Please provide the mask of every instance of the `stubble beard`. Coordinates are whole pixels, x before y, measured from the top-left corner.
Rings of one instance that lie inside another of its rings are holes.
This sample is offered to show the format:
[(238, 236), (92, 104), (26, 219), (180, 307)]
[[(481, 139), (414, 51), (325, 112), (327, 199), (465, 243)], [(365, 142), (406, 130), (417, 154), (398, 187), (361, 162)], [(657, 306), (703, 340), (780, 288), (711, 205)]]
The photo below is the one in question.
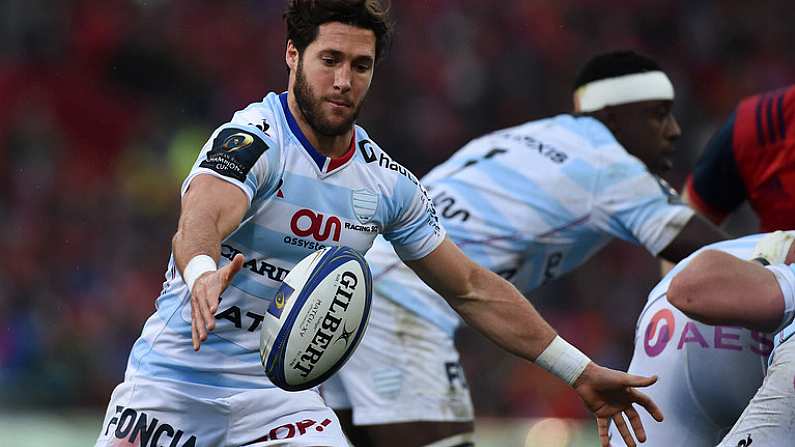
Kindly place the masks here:
[(317, 97), (306, 80), (303, 70), (303, 62), (301, 57), (298, 62), (296, 74), (296, 81), (293, 89), (293, 93), (298, 107), (307, 123), (318, 134), (328, 137), (334, 137), (343, 135), (351, 129), (358, 116), (361, 105), (363, 101), (353, 107), (351, 115), (346, 119), (338, 124), (334, 124), (324, 116), (321, 107), (322, 103), (322, 99)]

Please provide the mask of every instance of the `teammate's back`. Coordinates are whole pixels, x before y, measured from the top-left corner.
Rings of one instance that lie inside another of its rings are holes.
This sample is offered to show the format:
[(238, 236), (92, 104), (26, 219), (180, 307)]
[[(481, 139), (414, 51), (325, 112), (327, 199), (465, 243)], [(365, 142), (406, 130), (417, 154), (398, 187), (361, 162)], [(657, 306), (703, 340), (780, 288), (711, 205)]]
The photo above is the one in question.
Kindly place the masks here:
[[(606, 126), (593, 117), (564, 114), (497, 131), (471, 141), (423, 178), (450, 238), (473, 260), (510, 280), (525, 293), (544, 283), (576, 268), (615, 237), (646, 246), (655, 255), (668, 244), (692, 213), (688, 208), (670, 203), (672, 195), (662, 181), (651, 175), (644, 164), (621, 146)], [(389, 244), (379, 238), (367, 256), (376, 279), (375, 287), (378, 292), (449, 331), (455, 328), (457, 317), (441, 299), (395, 256)]]

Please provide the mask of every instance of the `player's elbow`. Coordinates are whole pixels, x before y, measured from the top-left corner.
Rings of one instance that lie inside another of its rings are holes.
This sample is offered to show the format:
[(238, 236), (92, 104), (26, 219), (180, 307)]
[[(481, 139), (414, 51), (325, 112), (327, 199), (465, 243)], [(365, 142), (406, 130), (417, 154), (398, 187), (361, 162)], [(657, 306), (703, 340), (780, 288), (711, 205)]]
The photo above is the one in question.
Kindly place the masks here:
[(689, 275), (680, 272), (672, 280), (670, 284), (666, 295), (669, 302), (675, 307), (684, 313), (690, 316), (695, 309), (696, 295), (696, 287)]

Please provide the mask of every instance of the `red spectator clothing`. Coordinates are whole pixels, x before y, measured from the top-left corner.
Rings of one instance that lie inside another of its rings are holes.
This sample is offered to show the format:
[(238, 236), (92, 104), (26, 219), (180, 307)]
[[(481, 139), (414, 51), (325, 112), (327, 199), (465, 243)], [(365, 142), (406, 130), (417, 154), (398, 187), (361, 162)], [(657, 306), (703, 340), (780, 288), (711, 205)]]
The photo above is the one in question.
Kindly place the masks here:
[(747, 199), (759, 217), (761, 231), (771, 231), (779, 229), (795, 229), (795, 84), (788, 87), (760, 94), (743, 99), (720, 130), (711, 139), (686, 184), (687, 191), (693, 205), (719, 223)]

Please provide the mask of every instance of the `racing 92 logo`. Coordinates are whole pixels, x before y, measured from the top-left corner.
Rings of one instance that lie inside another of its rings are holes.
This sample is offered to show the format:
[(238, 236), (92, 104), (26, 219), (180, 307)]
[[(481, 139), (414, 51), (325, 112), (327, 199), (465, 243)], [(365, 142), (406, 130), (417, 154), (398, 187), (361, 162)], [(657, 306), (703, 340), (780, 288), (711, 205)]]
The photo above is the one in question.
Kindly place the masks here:
[(300, 237), (312, 236), (316, 241), (326, 241), (330, 237), (334, 242), (339, 242), (342, 227), (342, 223), (338, 217), (332, 215), (327, 217), (321, 213), (317, 213), (308, 209), (302, 209), (293, 214), (290, 224), (291, 231), (296, 235)]

